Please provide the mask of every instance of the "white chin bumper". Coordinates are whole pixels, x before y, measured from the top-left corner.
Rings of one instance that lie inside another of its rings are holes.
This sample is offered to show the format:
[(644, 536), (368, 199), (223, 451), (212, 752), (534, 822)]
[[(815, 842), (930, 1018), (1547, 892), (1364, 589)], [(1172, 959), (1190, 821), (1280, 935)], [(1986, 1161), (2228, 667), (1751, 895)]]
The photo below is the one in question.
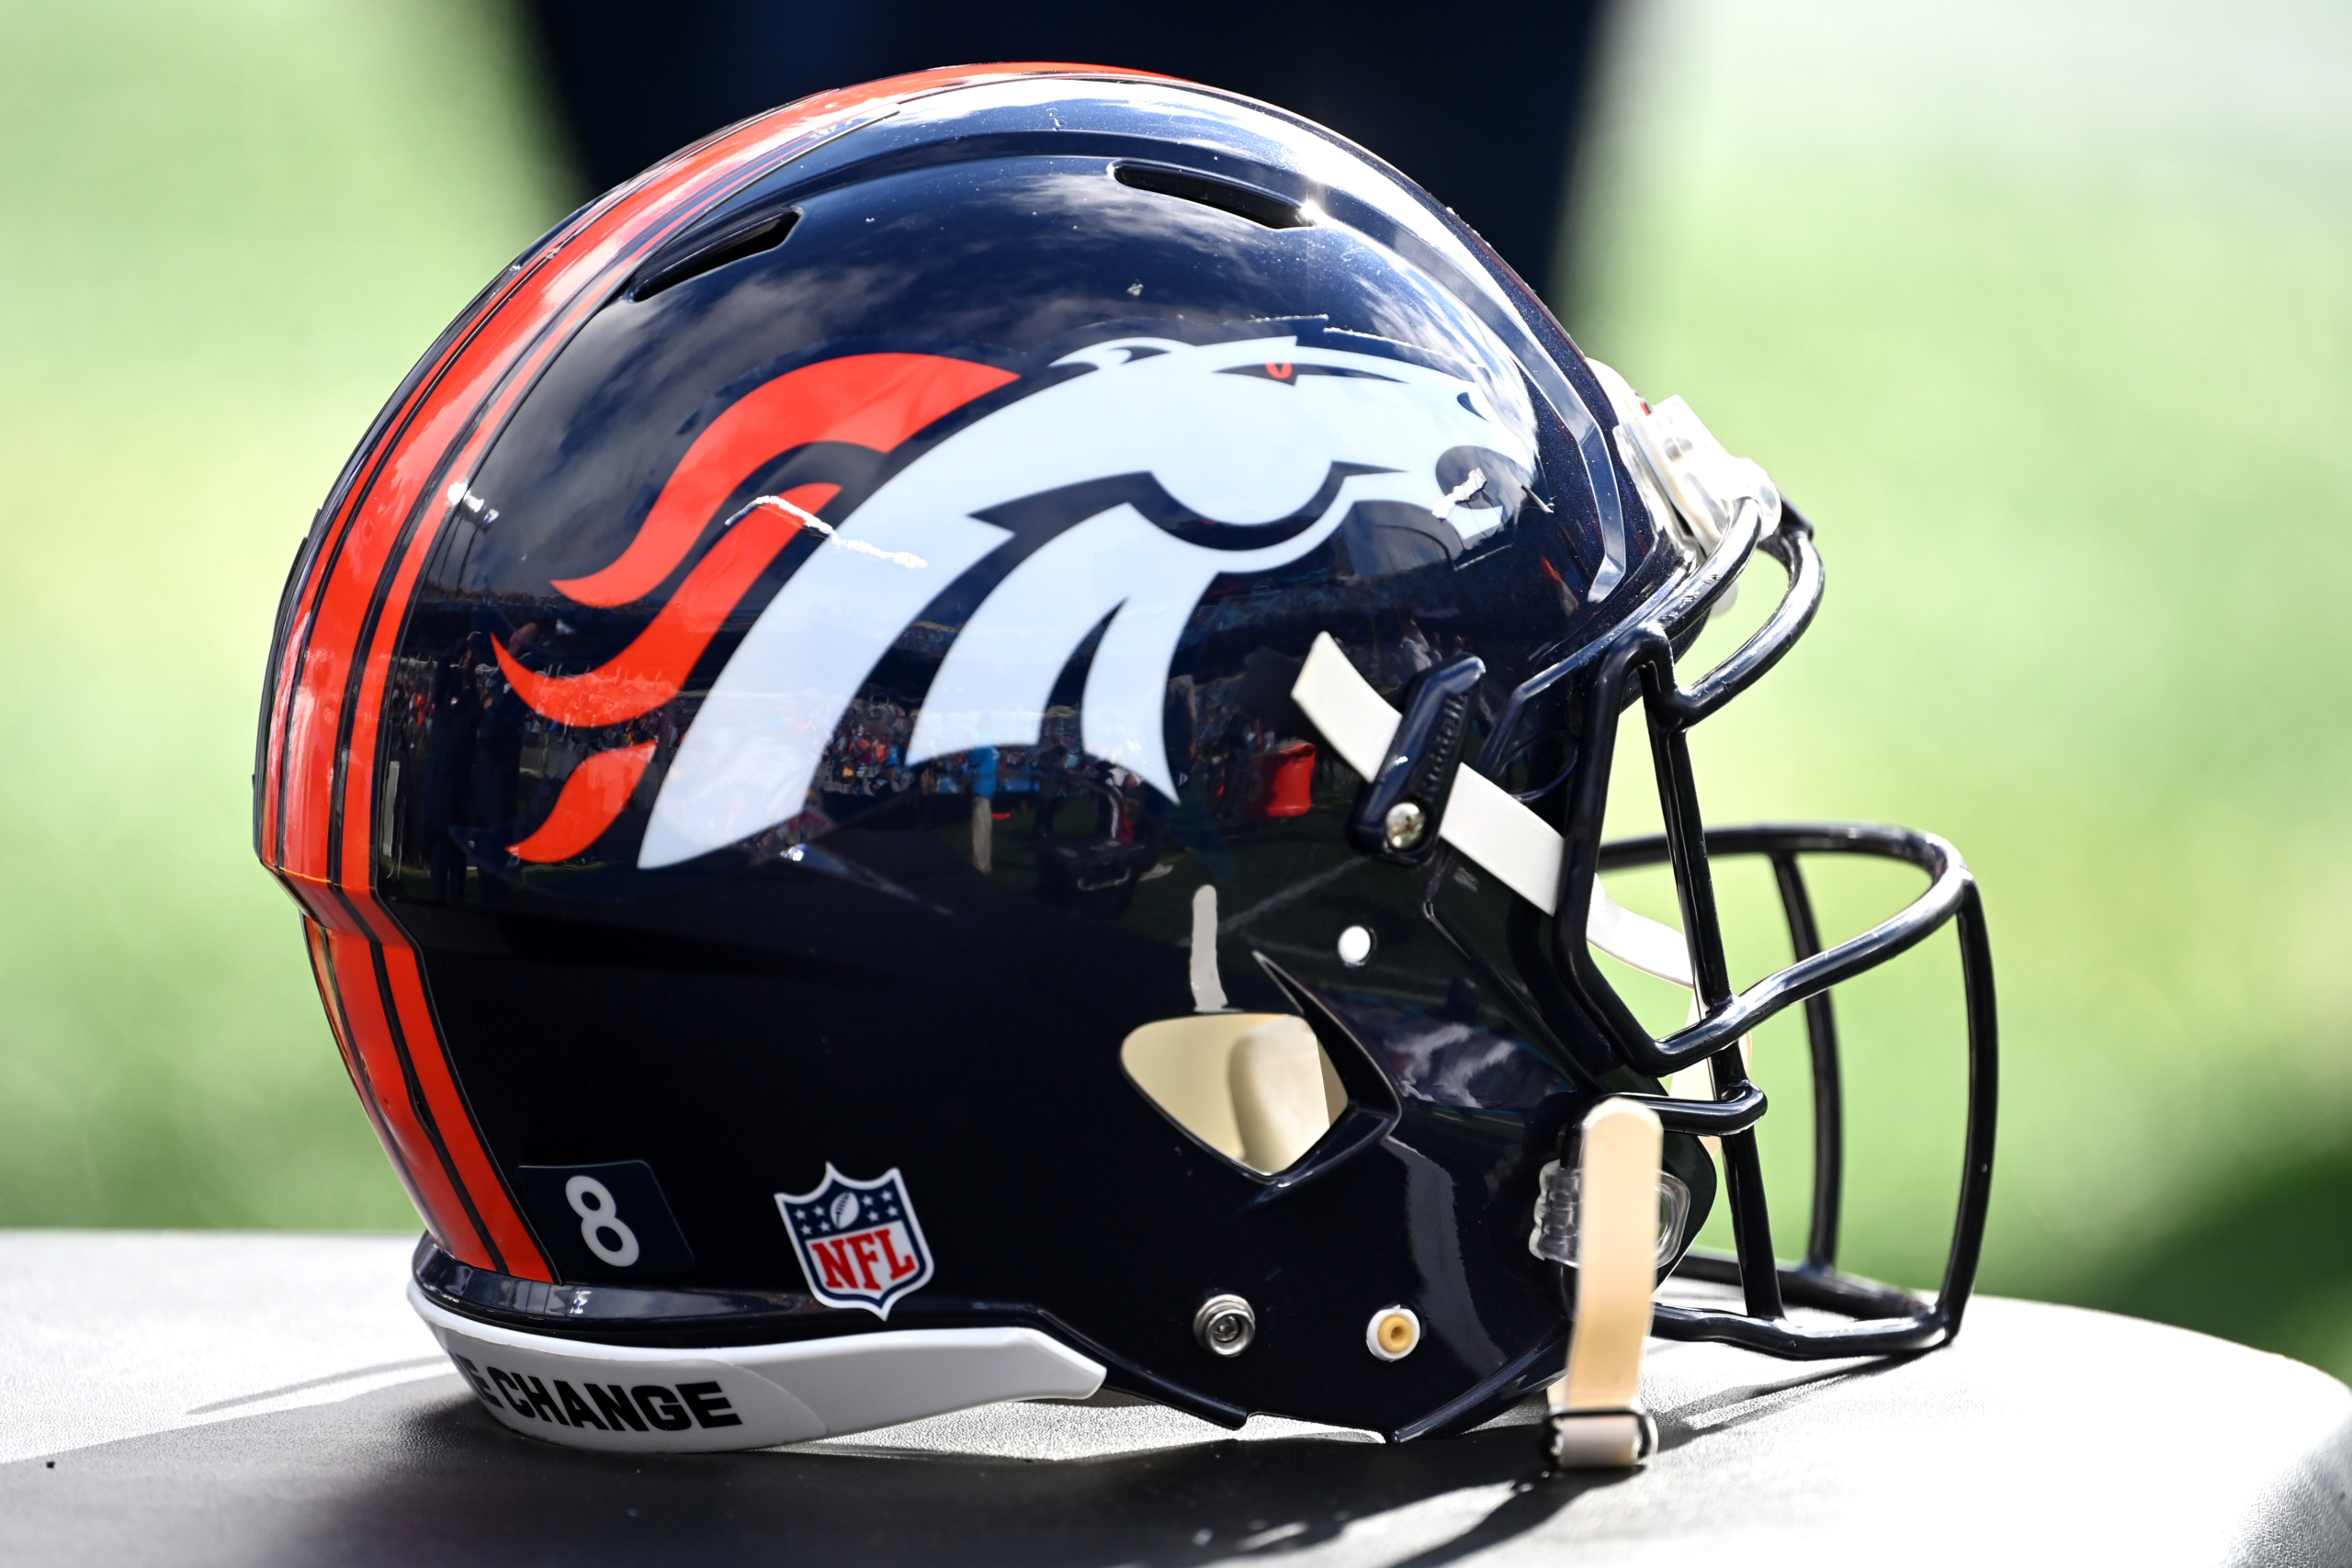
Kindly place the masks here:
[(407, 1298), (492, 1414), (513, 1430), (560, 1444), (635, 1451), (720, 1450), (756, 1448), (852, 1433), (1008, 1399), (1088, 1397), (1101, 1387), (1106, 1369), (1036, 1330), (1020, 1327), (886, 1331), (774, 1345), (684, 1349), (613, 1346), (519, 1332), (464, 1319), (432, 1303), (413, 1282)]

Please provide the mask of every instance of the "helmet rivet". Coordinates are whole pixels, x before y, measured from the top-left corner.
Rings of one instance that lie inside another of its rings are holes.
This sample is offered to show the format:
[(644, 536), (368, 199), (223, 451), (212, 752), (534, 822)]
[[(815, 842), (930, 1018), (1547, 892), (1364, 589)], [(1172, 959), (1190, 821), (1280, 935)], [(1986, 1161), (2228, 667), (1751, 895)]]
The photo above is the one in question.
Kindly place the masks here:
[(1405, 800), (1394, 806), (1386, 813), (1384, 823), (1384, 840), (1392, 850), (1408, 851), (1419, 845), (1427, 834), (1428, 816), (1419, 805)]
[(1253, 1342), (1257, 1325), (1254, 1311), (1246, 1300), (1231, 1293), (1213, 1296), (1199, 1307), (1193, 1320), (1193, 1332), (1200, 1345), (1213, 1355), (1228, 1358), (1242, 1354)]
[(1385, 1361), (1399, 1360), (1417, 1348), (1421, 1336), (1421, 1325), (1418, 1315), (1408, 1308), (1399, 1305), (1389, 1305), (1373, 1314), (1364, 1336), (1366, 1347), (1375, 1357)]

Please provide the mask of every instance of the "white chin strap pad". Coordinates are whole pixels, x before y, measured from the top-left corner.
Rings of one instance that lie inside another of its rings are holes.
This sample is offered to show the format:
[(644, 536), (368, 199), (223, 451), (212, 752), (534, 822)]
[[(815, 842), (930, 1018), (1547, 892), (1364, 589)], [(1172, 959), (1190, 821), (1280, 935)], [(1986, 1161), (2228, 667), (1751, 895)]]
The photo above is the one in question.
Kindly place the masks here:
[(492, 1414), (514, 1431), (570, 1446), (634, 1451), (687, 1451), (751, 1449), (842, 1435), (1004, 1400), (1044, 1397), (1083, 1398), (1101, 1388), (1106, 1369), (1036, 1330), (1021, 1327), (881, 1331), (764, 1346), (684, 1349), (616, 1346), (521, 1332), (474, 1322), (434, 1305), (412, 1282), (408, 1299)]
[(1632, 1100), (1614, 1097), (1598, 1105), (1584, 1120), (1580, 1145), (1575, 1316), (1564, 1378), (1552, 1389), (1552, 1459), (1560, 1468), (1625, 1468), (1644, 1461), (1656, 1446), (1655, 1427), (1639, 1403), (1641, 1371), (1651, 1320), (1657, 1261), (1662, 1129), (1655, 1111)]

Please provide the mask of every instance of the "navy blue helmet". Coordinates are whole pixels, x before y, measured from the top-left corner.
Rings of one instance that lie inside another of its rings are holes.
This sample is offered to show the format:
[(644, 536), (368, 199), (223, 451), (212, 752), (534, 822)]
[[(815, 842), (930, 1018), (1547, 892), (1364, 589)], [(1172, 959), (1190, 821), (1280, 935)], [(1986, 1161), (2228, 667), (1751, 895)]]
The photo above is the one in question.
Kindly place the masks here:
[[(1702, 823), (1684, 738), (1796, 641), (1822, 592), (1810, 527), (1754, 464), (1729, 457), (1679, 399), (1652, 407), (1570, 339), (1475, 233), (1376, 158), (1300, 118), (1229, 94), (1134, 73), (1032, 64), (924, 73), (787, 106), (689, 148), (571, 216), (486, 288), (402, 384), (322, 506), (285, 591), (268, 672), (256, 778), (256, 850), (300, 903), (323, 1001), (362, 1100), (426, 1223), (411, 1297), (492, 1411), (514, 1428), (587, 1446), (710, 1448), (789, 1442), (1007, 1398), (1126, 1393), (1232, 1425), (1259, 1411), (1411, 1438), (1470, 1427), (1557, 1377), (1575, 1252), (1574, 1129), (1602, 1095), (1645, 1099), (1666, 1127), (1658, 1264), (1701, 1290), (1658, 1307), (1656, 1332), (1809, 1358), (1925, 1348), (1956, 1331), (1974, 1269), (1990, 1172), (1995, 1021), (1974, 885), (1949, 844), (1905, 830), (1844, 824), (1727, 829)], [(1914, 944), (1956, 920), (1971, 1025), (1968, 1160), (1947, 1278), (1930, 1301), (1836, 1270), (1841, 1126), (1831, 987)], [(1816, 1156), (1808, 1257), (1775, 1262), (1741, 1040), (1768, 1016), (1802, 1004), (1811, 1034)], [(1885, 923), (1824, 950), (1799, 859), (1831, 852), (1910, 861), (1929, 886)], [(1765, 856), (1785, 898), (1792, 964), (1734, 989), (1708, 870), (1723, 855)], [(1667, 834), (1601, 841), (1616, 727), (1638, 708), (1653, 749)], [(1758, 552), (1784, 570), (1788, 588), (1753, 637), (1703, 674), (1677, 662)], [(1652, 1034), (1597, 954), (1689, 991), (1689, 1025)], [(1670, 863), (1680, 928), (1620, 908), (1599, 872)], [(1729, 1207), (1736, 1256), (1690, 1249), (1715, 1208)]]

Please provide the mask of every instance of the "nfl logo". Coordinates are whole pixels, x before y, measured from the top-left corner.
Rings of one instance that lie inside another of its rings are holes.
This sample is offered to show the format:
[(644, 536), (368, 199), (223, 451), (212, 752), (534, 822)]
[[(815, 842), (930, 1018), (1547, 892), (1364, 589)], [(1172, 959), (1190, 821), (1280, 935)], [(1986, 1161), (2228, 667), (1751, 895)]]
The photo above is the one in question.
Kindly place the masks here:
[(837, 1308), (862, 1307), (887, 1320), (892, 1303), (931, 1280), (933, 1264), (899, 1168), (866, 1182), (843, 1177), (828, 1162), (823, 1181), (809, 1193), (775, 1195), (813, 1294), (820, 1302)]

